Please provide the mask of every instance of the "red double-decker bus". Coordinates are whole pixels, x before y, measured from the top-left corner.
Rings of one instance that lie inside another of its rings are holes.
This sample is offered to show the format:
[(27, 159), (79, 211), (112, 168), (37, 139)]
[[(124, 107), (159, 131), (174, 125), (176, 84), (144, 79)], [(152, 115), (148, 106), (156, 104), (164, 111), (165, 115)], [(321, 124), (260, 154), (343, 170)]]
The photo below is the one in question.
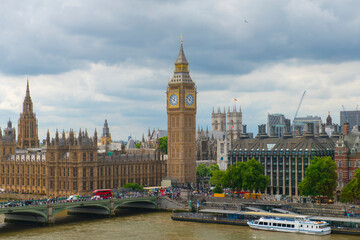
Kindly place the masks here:
[(92, 195), (92, 199), (97, 199), (95, 198), (102, 199), (109, 199), (113, 197), (113, 190), (111, 189), (97, 189), (99, 190), (94, 190)]

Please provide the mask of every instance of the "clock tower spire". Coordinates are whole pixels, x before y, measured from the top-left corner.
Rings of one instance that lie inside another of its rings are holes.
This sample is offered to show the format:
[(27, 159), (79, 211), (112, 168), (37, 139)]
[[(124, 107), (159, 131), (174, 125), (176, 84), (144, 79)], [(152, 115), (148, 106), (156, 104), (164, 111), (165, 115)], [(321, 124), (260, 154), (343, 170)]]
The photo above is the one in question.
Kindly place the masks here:
[(168, 83), (167, 96), (168, 133), (168, 156), (167, 169), (168, 178), (172, 180), (173, 183), (179, 183), (183, 184), (196, 182), (196, 111), (197, 107), (196, 98), (196, 89), (195, 84), (192, 80), (189, 73), (189, 64), (184, 54), (182, 36), (181, 37), (181, 43), (178, 56), (175, 61), (174, 75)]

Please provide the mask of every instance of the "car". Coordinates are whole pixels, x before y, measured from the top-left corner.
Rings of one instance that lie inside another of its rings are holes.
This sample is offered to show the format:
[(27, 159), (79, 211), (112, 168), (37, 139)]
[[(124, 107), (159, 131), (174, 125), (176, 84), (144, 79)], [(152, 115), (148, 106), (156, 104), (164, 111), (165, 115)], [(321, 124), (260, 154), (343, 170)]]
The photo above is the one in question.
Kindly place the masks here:
[(103, 200), (101, 199), (103, 198), (98, 195), (94, 195), (96, 196), (92, 196), (91, 199), (92, 200)]
[(77, 195), (71, 195), (67, 200), (67, 202), (74, 202), (79, 200), (79, 196)]
[(20, 206), (18, 204), (13, 202), (8, 202), (10, 203), (7, 203), (3, 206), (6, 207), (15, 207)]

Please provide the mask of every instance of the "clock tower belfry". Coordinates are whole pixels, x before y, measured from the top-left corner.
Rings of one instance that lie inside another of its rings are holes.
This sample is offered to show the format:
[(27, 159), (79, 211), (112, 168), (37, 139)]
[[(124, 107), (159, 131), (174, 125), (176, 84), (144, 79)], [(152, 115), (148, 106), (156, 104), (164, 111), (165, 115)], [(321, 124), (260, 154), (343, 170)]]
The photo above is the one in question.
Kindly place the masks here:
[(173, 183), (196, 183), (196, 112), (197, 108), (196, 95), (196, 87), (189, 74), (188, 62), (185, 56), (181, 36), (181, 44), (179, 53), (175, 63), (174, 75), (168, 83), (167, 94), (168, 135), (168, 149), (167, 172), (167, 177), (172, 180)]

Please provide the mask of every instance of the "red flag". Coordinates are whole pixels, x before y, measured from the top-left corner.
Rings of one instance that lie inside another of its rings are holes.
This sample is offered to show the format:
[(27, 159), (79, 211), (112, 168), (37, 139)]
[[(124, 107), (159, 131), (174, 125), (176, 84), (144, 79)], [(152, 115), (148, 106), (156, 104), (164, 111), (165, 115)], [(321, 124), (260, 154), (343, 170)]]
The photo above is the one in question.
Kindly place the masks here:
[(236, 97), (234, 100), (237, 101)]

